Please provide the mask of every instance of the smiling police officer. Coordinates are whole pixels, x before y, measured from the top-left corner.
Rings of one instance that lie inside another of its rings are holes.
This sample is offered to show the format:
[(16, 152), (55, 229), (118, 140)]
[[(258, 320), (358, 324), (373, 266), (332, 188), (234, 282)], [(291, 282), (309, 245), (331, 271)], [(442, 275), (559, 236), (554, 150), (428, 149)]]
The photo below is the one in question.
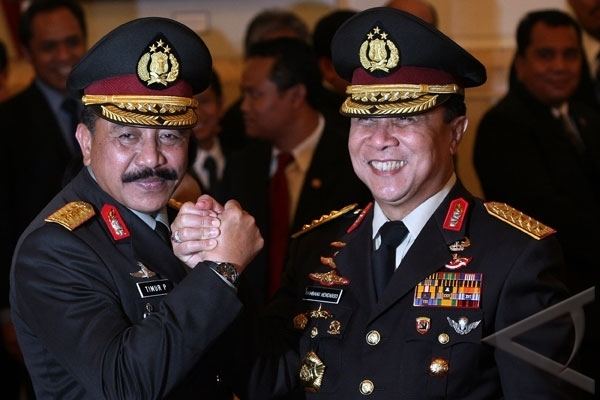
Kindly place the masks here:
[[(567, 398), (559, 379), (503, 351), (483, 343), (482, 339), (550, 306), (566, 296), (563, 285), (552, 276), (563, 263), (553, 229), (504, 204), (480, 201), (463, 188), (455, 173), (453, 159), (467, 126), (464, 88), (482, 85), (487, 77), (484, 66), (461, 47), (426, 22), (391, 8), (374, 8), (357, 14), (339, 28), (332, 43), (334, 65), (339, 74), (351, 83), (340, 112), (351, 118), (349, 149), (355, 173), (370, 189), (374, 202), (359, 210), (352, 206), (325, 216), (306, 226), (292, 242), (285, 277), (263, 323), (266, 351), (256, 368), (252, 386), (255, 399), (265, 399), (301, 387), (307, 399), (358, 399), (367, 396), (374, 399), (554, 399)], [(519, 337), (518, 343), (543, 355), (565, 363), (568, 355), (570, 325), (559, 322), (532, 329)]]

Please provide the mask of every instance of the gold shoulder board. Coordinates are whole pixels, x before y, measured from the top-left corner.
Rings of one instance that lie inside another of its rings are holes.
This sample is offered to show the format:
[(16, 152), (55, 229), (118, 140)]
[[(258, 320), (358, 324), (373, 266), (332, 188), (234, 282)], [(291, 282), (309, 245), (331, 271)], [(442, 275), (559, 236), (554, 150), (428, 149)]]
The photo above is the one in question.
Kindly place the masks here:
[(303, 225), (300, 231), (297, 232), (290, 236), (294, 239), (311, 230), (327, 222), (337, 218), (356, 208), (358, 203), (354, 203), (345, 207), (340, 210), (334, 210), (329, 213), (324, 215), (319, 218), (312, 221), (311, 223)]
[(179, 210), (181, 207), (183, 203), (173, 198), (170, 198), (168, 202), (168, 206), (177, 210)]
[(505, 203), (495, 202), (486, 202), (484, 205), (488, 213), (516, 228), (538, 240), (542, 239), (556, 232), (554, 229), (513, 208)]
[(46, 218), (45, 221), (50, 222), (57, 223), (71, 231), (78, 227), (95, 215), (95, 212), (91, 204), (81, 201), (75, 201), (67, 204)]

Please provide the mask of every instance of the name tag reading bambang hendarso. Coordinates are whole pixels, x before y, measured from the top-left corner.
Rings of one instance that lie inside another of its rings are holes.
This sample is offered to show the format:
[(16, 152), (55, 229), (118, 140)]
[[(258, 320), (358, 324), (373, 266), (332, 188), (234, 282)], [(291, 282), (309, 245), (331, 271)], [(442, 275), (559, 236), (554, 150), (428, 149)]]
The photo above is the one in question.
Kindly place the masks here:
[(327, 303), (338, 304), (341, 298), (344, 289), (333, 288), (329, 288), (313, 286), (309, 286), (305, 288), (303, 300), (317, 302), (322, 302)]
[(136, 283), (139, 292), (142, 298), (161, 296), (168, 294), (172, 290), (174, 286), (170, 280), (166, 279), (159, 279), (161, 280), (156, 280), (144, 282), (140, 282)]

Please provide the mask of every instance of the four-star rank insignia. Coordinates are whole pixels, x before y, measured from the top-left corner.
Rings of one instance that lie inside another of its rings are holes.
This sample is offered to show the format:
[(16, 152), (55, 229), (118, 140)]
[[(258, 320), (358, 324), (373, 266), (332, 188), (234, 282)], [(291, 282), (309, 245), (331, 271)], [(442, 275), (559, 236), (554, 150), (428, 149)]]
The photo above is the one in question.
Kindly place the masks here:
[(95, 212), (91, 204), (81, 201), (74, 201), (65, 205), (45, 219), (46, 222), (50, 222), (57, 223), (70, 231), (72, 231), (94, 216)]
[(137, 69), (138, 77), (149, 86), (155, 84), (161, 85), (165, 87), (176, 80), (179, 74), (179, 62), (165, 38), (160, 38), (148, 46), (150, 50), (142, 55), (138, 62)]
[(462, 227), (467, 211), (469, 204), (465, 199), (461, 198), (457, 198), (452, 200), (450, 204), (443, 224), (443, 228), (447, 230), (454, 231), (461, 231)]
[(367, 34), (367, 38), (361, 45), (359, 54), (361, 65), (367, 70), (371, 72), (378, 70), (388, 72), (399, 64), (400, 59), (399, 50), (392, 40), (388, 39), (388, 34), (377, 26)]

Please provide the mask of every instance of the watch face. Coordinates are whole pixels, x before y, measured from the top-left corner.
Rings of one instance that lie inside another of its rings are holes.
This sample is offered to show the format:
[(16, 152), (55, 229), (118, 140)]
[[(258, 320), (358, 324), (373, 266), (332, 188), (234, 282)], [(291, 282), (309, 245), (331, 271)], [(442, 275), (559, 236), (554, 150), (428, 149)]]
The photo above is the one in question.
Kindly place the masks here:
[(233, 264), (224, 262), (222, 263), (216, 263), (216, 265), (215, 270), (231, 283), (234, 284), (237, 282), (238, 276), (237, 270)]

